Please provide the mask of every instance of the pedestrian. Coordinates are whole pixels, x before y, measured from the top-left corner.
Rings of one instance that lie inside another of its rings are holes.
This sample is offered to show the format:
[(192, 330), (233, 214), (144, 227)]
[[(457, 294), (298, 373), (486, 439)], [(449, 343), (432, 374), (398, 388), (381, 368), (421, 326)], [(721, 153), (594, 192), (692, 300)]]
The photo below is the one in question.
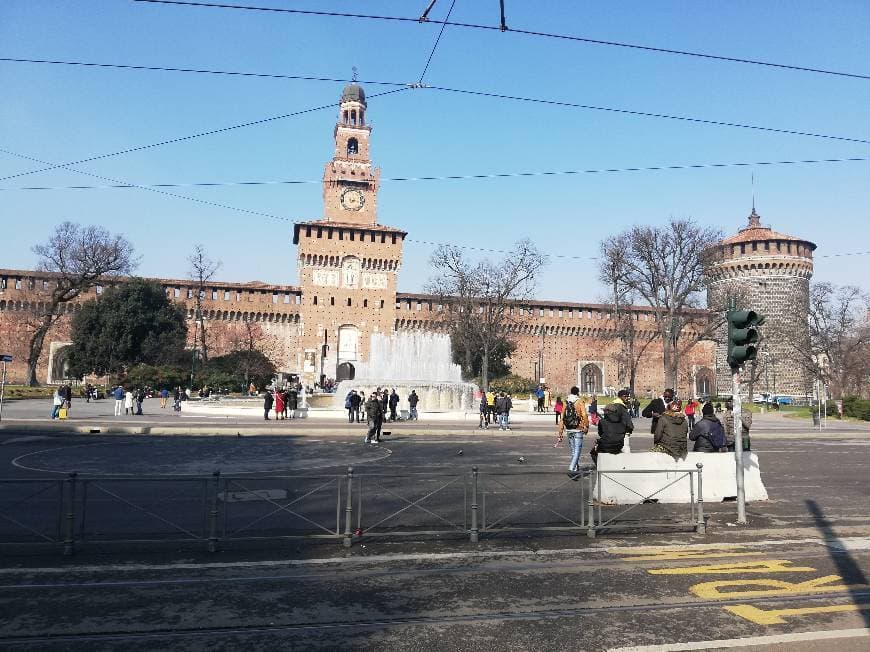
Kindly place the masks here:
[(289, 404), (289, 392), (286, 385), (282, 392), (283, 402), (283, 411), (282, 413), (285, 420), (288, 418)]
[(264, 411), (264, 419), (269, 421), (269, 414), (272, 408), (274, 401), (271, 391), (267, 388), (264, 398), (264, 405), (263, 403)]
[(366, 399), (364, 391), (359, 391), (360, 399), (360, 412), (358, 415), (357, 422), (360, 423), (364, 420), (368, 421), (366, 415), (365, 404), (366, 406)]
[(382, 419), (386, 418), (388, 408), (389, 400), (389, 390), (385, 388), (381, 395), (381, 407)]
[(556, 425), (559, 425), (563, 410), (563, 404), (561, 396), (557, 396), (554, 407), (555, 419)]
[(60, 392), (60, 388), (56, 388), (53, 394), (53, 406), (51, 414), (51, 419), (54, 420), (58, 418), (60, 410), (64, 402)]
[(295, 412), (298, 408), (298, 391), (295, 386), (291, 385), (286, 392), (285, 405), (285, 412), (290, 419), (295, 419)]
[(120, 416), (123, 405), (125, 393), (123, 387), (119, 385), (113, 390), (112, 395), (115, 400), (114, 416)]
[[(734, 417), (733, 406), (733, 400), (729, 398), (725, 402), (725, 407), (724, 424), (727, 449), (732, 452), (735, 450)], [(747, 451), (751, 450), (750, 431), (752, 424), (752, 413), (744, 408), (741, 412), (741, 424), (742, 450)]]
[(481, 393), (479, 408), (479, 429), (488, 429), (489, 422), (488, 409), (487, 397), (486, 393)]
[(133, 400), (134, 396), (132, 391), (129, 389), (125, 392), (124, 401), (124, 407), (125, 415), (133, 415)]
[(181, 411), (182, 392), (180, 386), (176, 386), (173, 393), (174, 401), (173, 407), (174, 411), (179, 412)]
[(643, 418), (652, 418), (650, 432), (654, 434), (660, 415), (666, 411), (667, 407), (674, 399), (675, 394), (673, 389), (669, 388), (664, 390), (661, 396), (652, 400), (644, 409), (642, 413)]
[(256, 387), (253, 382), (251, 382), (248, 387), (248, 396), (253, 397), (257, 395)]
[(686, 404), (684, 412), (686, 417), (688, 421), (688, 429), (694, 427), (695, 423), (695, 413), (698, 403), (691, 397)]
[(487, 424), (496, 424), (496, 419), (495, 402), (496, 396), (495, 391), (489, 390), (486, 392), (487, 412)]
[(409, 419), (414, 421), (418, 420), (417, 406), (420, 399), (413, 388), (408, 398), (409, 410)]
[(144, 388), (139, 388), (135, 394), (136, 410), (135, 414), (140, 416), (143, 415), (142, 410), (142, 405), (146, 397), (146, 393)]
[(625, 403), (630, 400), (630, 390), (623, 389), (618, 392), (617, 398), (611, 403), (605, 406), (599, 417), (598, 431), (599, 437), (590, 454), (597, 466), (597, 457), (600, 453), (619, 454), (623, 452), (626, 436), (630, 436), (633, 431), (634, 425)]
[(695, 442), (692, 452), (714, 453), (727, 451), (727, 442), (724, 427), (715, 414), (714, 406), (708, 402), (702, 407), (702, 419), (696, 423), (689, 434), (689, 439)]
[(580, 465), (579, 461), (581, 455), (584, 435), (588, 432), (589, 426), (588, 413), (585, 405), (579, 394), (579, 387), (573, 386), (565, 400), (562, 418), (557, 426), (558, 437), (560, 441), (567, 436), (571, 454), (568, 472), (569, 477), (575, 480), (579, 477)]
[(275, 419), (280, 420), (284, 418), (284, 396), (281, 390), (276, 388), (274, 395), (274, 399)]
[(349, 405), (348, 410), (348, 415), (349, 423), (359, 422), (359, 415), (360, 397), (356, 391), (357, 390), (351, 390), (348, 401)]
[(168, 389), (164, 387), (160, 391), (160, 400), (161, 398), (160, 405), (161, 409), (164, 409), (166, 407), (169, 393)]
[(390, 413), (390, 421), (395, 422), (397, 418), (397, 408), (399, 401), (399, 397), (397, 393), (395, 388), (393, 388), (388, 400), (389, 407)]
[(667, 407), (665, 413), (660, 416), (654, 436), (654, 445), (651, 450), (669, 455), (676, 460), (685, 459), (688, 451), (687, 442), (687, 436), (689, 429), (686, 416), (680, 412), (681, 406), (679, 401), (672, 401)]
[(542, 414), (544, 410), (544, 404), (545, 394), (543, 386), (539, 386), (535, 393), (537, 400), (537, 411)]
[(348, 417), (350, 422), (354, 421), (353, 420), (352, 415), (351, 409), (352, 411), (352, 405), (351, 398), (354, 393), (354, 390), (349, 390), (345, 397), (344, 407), (348, 412)]
[(508, 423), (509, 411), (508, 400), (504, 392), (499, 392), (495, 402), (495, 407), (498, 419), (499, 430), (509, 430)]
[[(366, 433), (365, 443), (380, 443), (381, 430), (383, 422), (384, 413), (383, 399), (376, 393), (372, 393), (366, 405), (366, 410), (369, 420), (370, 425)], [(383, 395), (386, 396), (386, 389)]]

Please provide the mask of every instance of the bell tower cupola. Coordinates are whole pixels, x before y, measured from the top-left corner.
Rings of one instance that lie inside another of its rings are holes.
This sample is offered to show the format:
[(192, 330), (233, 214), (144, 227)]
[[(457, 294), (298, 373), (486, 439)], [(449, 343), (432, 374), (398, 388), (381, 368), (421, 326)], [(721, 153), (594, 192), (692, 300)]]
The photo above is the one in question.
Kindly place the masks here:
[(367, 104), (364, 90), (355, 80), (344, 88), (340, 98), (338, 119), (334, 131), (334, 157), (326, 166), (323, 180), (324, 220), (329, 221), (356, 224), (375, 224), (377, 220), (376, 204), (380, 170), (372, 168), (369, 145), (371, 127), (367, 121)]

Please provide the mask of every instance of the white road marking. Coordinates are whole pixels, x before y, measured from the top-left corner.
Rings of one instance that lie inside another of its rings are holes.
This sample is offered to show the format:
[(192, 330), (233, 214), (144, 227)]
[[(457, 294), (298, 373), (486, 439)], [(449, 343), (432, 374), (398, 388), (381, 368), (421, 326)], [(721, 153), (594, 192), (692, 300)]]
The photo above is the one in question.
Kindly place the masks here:
[(670, 652), (734, 648), (822, 640), (830, 640), (850, 638), (863, 638), (870, 637), (870, 628), (857, 628), (842, 630), (807, 632), (728, 639), (688, 642), (684, 643), (664, 644), (610, 648), (608, 652)]
[[(592, 548), (495, 551), (481, 551), (446, 553), (409, 553), (321, 558), (298, 560), (277, 560), (246, 562), (175, 563), (159, 564), (124, 564), (27, 568), (0, 568), (0, 575), (29, 574), (56, 574), (82, 572), (108, 572), (173, 570), (290, 567), (298, 567), (334, 564), (339, 565), (405, 561), (435, 561), (465, 559), (478, 559), (540, 556), (584, 556), (604, 554), (632, 555), (647, 552), (651, 549), (710, 550), (734, 548), (738, 549), (787, 545), (834, 545), (822, 538), (807, 538), (805, 539), (764, 540), (742, 543), (714, 543), (686, 544), (679, 542), (667, 543), (651, 546), (624, 546)], [(864, 542), (868, 539), (856, 537), (845, 537), (838, 540), (838, 544), (849, 544), (854, 541)]]

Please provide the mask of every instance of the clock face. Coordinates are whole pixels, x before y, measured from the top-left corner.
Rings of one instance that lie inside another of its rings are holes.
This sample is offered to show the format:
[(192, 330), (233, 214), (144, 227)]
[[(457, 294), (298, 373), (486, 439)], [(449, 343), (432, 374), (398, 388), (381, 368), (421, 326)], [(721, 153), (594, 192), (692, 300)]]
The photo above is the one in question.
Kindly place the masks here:
[(343, 208), (350, 210), (360, 211), (363, 207), (365, 202), (365, 197), (362, 191), (354, 188), (348, 188), (343, 190), (340, 197), (340, 202)]

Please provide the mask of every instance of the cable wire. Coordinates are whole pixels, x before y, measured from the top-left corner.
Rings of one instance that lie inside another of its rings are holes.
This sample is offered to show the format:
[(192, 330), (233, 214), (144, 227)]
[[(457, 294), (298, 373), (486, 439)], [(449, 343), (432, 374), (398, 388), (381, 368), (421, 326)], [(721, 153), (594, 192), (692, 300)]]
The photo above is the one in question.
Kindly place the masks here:
[(522, 35), (572, 41), (604, 46), (615, 47), (658, 53), (692, 57), (736, 63), (859, 79), (870, 80), (870, 75), (794, 65), (722, 55), (674, 49), (616, 41), (597, 39), (580, 36), (511, 28), (502, 23), (498, 26), (480, 24), (430, 20), (422, 21), (418, 18), (295, 9), (174, 0), (133, 0), (142, 3), (241, 10), (332, 17), (363, 19), (399, 22), (427, 22), (465, 28), (491, 31), (510, 32)]
[[(61, 164), (52, 164), (51, 166), (0, 177), (0, 181), (5, 181), (11, 179), (66, 167), (150, 149), (166, 145), (188, 141), (201, 137), (213, 135), (251, 126), (259, 125), (335, 107), (335, 102), (315, 107), (229, 126), (157, 142), (93, 156)], [(382, 92), (369, 96), (369, 99), (407, 90), (407, 87)]]
[[(381, 178), (381, 182), (409, 182), (432, 181), (475, 180), (511, 178), (536, 177), (635, 172), (704, 169), (764, 166), (815, 164), (870, 161), (870, 157), (848, 157), (844, 158), (810, 159), (770, 161), (662, 165), (657, 166), (610, 168), (602, 168), (556, 171), (534, 171), (476, 174)], [(307, 180), (256, 180), (221, 182), (203, 182), (177, 183), (93, 185), (50, 186), (0, 187), (0, 192), (17, 190), (26, 191), (112, 189), (123, 189), (147, 187), (159, 188), (211, 187), (294, 185), (320, 184), (323, 180), (309, 179)]]
[[(422, 84), (436, 50), (446, 27), (453, 10), (456, 2), (456, 0), (452, 0), (451, 4), (444, 22), (442, 24), (440, 30), (429, 55), (423, 70), (418, 80), (418, 84)], [(427, 9), (425, 14), (428, 14), (429, 9)]]

